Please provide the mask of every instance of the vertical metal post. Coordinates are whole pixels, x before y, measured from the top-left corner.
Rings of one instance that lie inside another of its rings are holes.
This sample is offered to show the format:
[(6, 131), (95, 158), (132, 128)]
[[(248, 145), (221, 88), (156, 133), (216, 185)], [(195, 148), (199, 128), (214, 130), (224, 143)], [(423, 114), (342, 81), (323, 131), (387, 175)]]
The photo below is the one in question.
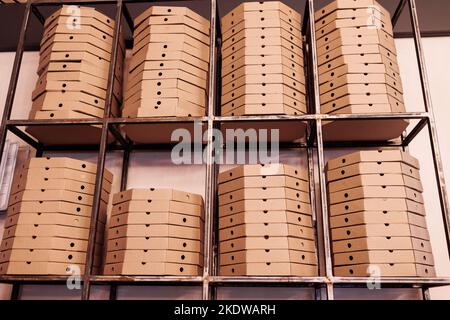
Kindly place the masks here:
[(21, 293), (21, 289), (22, 289), (20, 284), (16, 283), (15, 282), (12, 286), (10, 298), (10, 300), (19, 300), (20, 298)]
[(109, 132), (109, 118), (112, 102), (115, 71), (118, 50), (120, 49), (119, 45), (119, 41), (122, 17), (122, 11), (123, 5), (122, 0), (118, 0), (116, 4), (116, 15), (112, 49), (108, 77), (108, 85), (107, 89), (104, 114), (102, 126), (102, 131), (98, 156), (95, 188), (91, 219), (87, 254), (82, 292), (82, 300), (89, 300), (90, 290), (90, 277), (92, 273), (95, 250), (95, 244), (98, 218), (101, 204), (101, 199), (103, 176), (106, 155), (107, 143)]
[(209, 72), (208, 95), (208, 110), (206, 152), (206, 167), (205, 200), (205, 224), (204, 247), (205, 252), (204, 263), (204, 268), (202, 292), (202, 299), (207, 300), (211, 299), (211, 293), (209, 279), (213, 264), (213, 252), (214, 248), (213, 241), (213, 236), (215, 192), (215, 167), (213, 153), (214, 152), (213, 143), (214, 114), (216, 99), (215, 93), (216, 77), (216, 18), (216, 8), (217, 4), (216, 0), (211, 0), (210, 21), (210, 59)]
[(449, 206), (442, 162), (441, 157), (434, 113), (432, 103), (424, 55), (418, 18), (415, 0), (408, 0), (413, 31), (417, 58), (423, 95), (425, 108), (428, 115), (428, 127), (431, 147), (433, 158), (436, 179), (438, 186), (438, 191), (442, 215), (445, 227), (447, 245), (447, 249), (450, 255), (450, 227)]

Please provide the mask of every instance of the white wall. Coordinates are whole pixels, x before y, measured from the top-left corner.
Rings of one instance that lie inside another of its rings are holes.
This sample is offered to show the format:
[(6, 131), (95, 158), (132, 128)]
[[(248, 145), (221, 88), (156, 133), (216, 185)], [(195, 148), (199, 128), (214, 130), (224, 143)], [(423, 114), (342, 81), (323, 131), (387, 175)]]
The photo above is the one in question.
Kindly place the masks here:
[[(136, 153), (131, 157), (128, 187), (171, 186), (184, 190), (204, 194), (204, 166), (175, 167), (170, 165), (170, 155), (164, 152), (153, 152), (151, 153)], [(447, 87), (450, 82), (450, 60), (450, 37), (448, 38), (429, 38), (423, 39), (433, 102), (435, 111), (446, 180), (450, 182), (450, 144), (445, 142), (450, 135), (450, 129), (447, 124), (450, 119), (450, 111), (447, 107), (447, 103), (450, 99), (450, 91)], [(425, 130), (419, 135), (410, 148), (411, 153), (420, 160), (422, 166), (421, 173), (425, 191), (424, 195), (426, 202), (427, 216), (438, 276), (450, 276), (450, 265), (435, 184), (430, 150), (427, 146), (427, 135)], [(423, 107), (413, 43), (411, 39), (398, 39), (397, 43), (398, 55), (404, 87), (406, 104), (408, 111), (422, 111)], [(36, 73), (38, 53), (25, 53), (12, 118), (27, 118), (31, 105), (30, 96), (37, 78)], [(256, 298), (308, 299), (313, 296), (311, 291), (306, 289), (280, 288), (273, 289), (237, 288), (223, 288), (218, 293), (219, 298), (237, 298), (241, 299)], [(119, 298), (144, 298), (197, 299), (201, 298), (201, 288), (177, 287), (123, 287), (119, 292)], [(415, 299), (420, 297), (417, 290), (405, 289), (369, 291), (364, 289), (338, 289), (335, 298), (344, 299), (358, 298), (381, 299)], [(79, 292), (69, 292), (63, 287), (41, 286), (25, 286), (22, 294), (22, 298), (42, 299), (63, 298), (79, 298)], [(14, 53), (0, 53), (0, 106), (3, 108), (14, 57)], [(108, 155), (106, 166), (117, 176), (113, 190), (117, 191), (120, 174), (121, 158), (119, 153)], [(432, 289), (432, 299), (450, 299), (450, 288)], [(282, 162), (304, 164), (304, 161), (299, 161), (295, 152), (283, 152)], [(105, 286), (93, 289), (92, 299), (104, 299), (109, 296)], [(0, 285), (0, 299), (7, 299), (9, 295), (9, 286)], [(96, 162), (96, 154), (79, 154), (74, 156)], [(341, 150), (326, 153), (327, 158), (333, 157), (339, 154), (345, 154), (349, 150)], [(4, 217), (0, 217), (0, 235), (2, 231)]]

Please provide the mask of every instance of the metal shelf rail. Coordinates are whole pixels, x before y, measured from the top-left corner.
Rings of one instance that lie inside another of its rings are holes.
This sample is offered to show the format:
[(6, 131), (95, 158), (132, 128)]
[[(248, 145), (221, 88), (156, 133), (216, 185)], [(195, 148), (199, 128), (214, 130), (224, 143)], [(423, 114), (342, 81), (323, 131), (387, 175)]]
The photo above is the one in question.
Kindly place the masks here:
[[(425, 112), (360, 115), (332, 115), (320, 113), (317, 55), (315, 41), (314, 0), (306, 0), (303, 27), (305, 66), (308, 90), (307, 99), (310, 114), (295, 116), (250, 116), (222, 117), (218, 115), (220, 90), (220, 52), (221, 38), (218, 0), (204, 0), (210, 7), (211, 33), (210, 40), (210, 60), (207, 116), (196, 118), (149, 118), (131, 119), (110, 117), (114, 71), (118, 53), (119, 33), (124, 20), (132, 31), (133, 25), (128, 5), (132, 3), (152, 1), (113, 0), (80, 0), (76, 1), (56, 0), (30, 0), (26, 5), (0, 129), (0, 155), (3, 150), (6, 137), (9, 131), (37, 150), (35, 156), (43, 156), (45, 152), (64, 151), (98, 151), (96, 183), (85, 273), (82, 277), (81, 299), (89, 299), (92, 286), (97, 285), (110, 286), (110, 299), (116, 299), (118, 285), (148, 285), (197, 286), (202, 289), (202, 299), (216, 299), (219, 286), (255, 286), (264, 287), (284, 286), (303, 288), (313, 288), (316, 299), (334, 299), (334, 287), (365, 287), (370, 278), (348, 278), (334, 277), (332, 272), (330, 236), (328, 226), (328, 207), (326, 190), (324, 152), (325, 148), (366, 147), (384, 146), (389, 147), (407, 147), (424, 128), (428, 128), (443, 221), (446, 234), (447, 249), (450, 250), (450, 221), (448, 213), (449, 208), (437, 135), (427, 78), (415, 0), (400, 0), (392, 19), (394, 25), (408, 4), (413, 32), (425, 108)], [(118, 126), (125, 124), (147, 126), (150, 131), (152, 125), (166, 123), (191, 124), (199, 120), (209, 129), (205, 146), (207, 156), (205, 198), (205, 250), (204, 273), (200, 276), (105, 276), (92, 274), (95, 238), (97, 227), (95, 222), (99, 213), (101, 186), (106, 155), (110, 152), (123, 152), (121, 190), (126, 190), (130, 153), (140, 150), (157, 150), (170, 147), (170, 143), (164, 144), (136, 144), (121, 135)], [(285, 145), (290, 148), (306, 150), (311, 190), (311, 203), (316, 204), (316, 193), (319, 193), (320, 207), (313, 211), (320, 215), (314, 217), (318, 242), (322, 244), (317, 252), (325, 259), (319, 259), (320, 277), (226, 277), (218, 275), (217, 256), (217, 203), (216, 194), (218, 165), (213, 163), (214, 155), (212, 129), (230, 123), (237, 125), (246, 123), (257, 126), (261, 122), (272, 123), (274, 127), (280, 127), (289, 122), (304, 123), (307, 127), (306, 143)], [(36, 120), (13, 120), (11, 115), (26, 39), (27, 28), (33, 13), (42, 24), (44, 18), (38, 9), (43, 6), (53, 6), (61, 4), (106, 4), (115, 6), (115, 24), (111, 62), (108, 77), (108, 86), (104, 117), (100, 119)], [(323, 142), (322, 121), (365, 120), (375, 121), (383, 119), (409, 119), (418, 122), (400, 142), (370, 142), (335, 143)], [(20, 128), (27, 126), (61, 126), (72, 129), (79, 129), (87, 125), (100, 125), (103, 131), (97, 145), (48, 146), (37, 141)], [(381, 278), (381, 285), (387, 288), (421, 288), (425, 299), (429, 298), (428, 288), (450, 285), (450, 278)], [(28, 284), (63, 285), (67, 280), (68, 276), (14, 276), (0, 275), (0, 283), (13, 284), (11, 299), (20, 299), (20, 286)], [(112, 133), (118, 142), (108, 144), (108, 133)], [(319, 177), (319, 192), (314, 191), (316, 176)]]

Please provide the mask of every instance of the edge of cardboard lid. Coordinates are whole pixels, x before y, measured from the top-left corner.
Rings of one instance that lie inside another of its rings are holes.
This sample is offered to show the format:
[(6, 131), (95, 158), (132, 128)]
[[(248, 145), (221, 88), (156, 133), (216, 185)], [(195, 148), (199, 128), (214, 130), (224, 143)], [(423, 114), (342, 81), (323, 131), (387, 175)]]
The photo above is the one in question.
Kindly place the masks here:
[[(121, 200), (121, 198), (129, 198), (137, 200), (143, 199), (146, 200), (152, 198), (158, 200), (151, 195), (162, 191), (165, 195), (170, 193), (170, 198), (168, 198), (173, 200), (179, 196), (185, 196), (188, 198), (187, 203), (197, 204), (201, 205), (203, 202), (203, 198), (201, 195), (187, 192), (170, 188), (134, 188), (113, 194), (113, 204)], [(135, 193), (139, 194), (141, 193), (145, 193), (145, 197), (137, 196), (132, 195)], [(165, 198), (160, 197), (164, 200)]]

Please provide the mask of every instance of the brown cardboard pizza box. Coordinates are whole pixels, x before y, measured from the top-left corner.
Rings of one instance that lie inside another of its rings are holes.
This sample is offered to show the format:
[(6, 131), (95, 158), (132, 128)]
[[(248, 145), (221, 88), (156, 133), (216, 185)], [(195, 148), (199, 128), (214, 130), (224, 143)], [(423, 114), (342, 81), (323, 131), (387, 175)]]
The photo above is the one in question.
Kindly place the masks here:
[(302, 38), (300, 34), (293, 34), (281, 27), (277, 28), (259, 28), (243, 29), (236, 33), (230, 38), (223, 40), (222, 45), (222, 53), (224, 50), (228, 50), (232, 47), (240, 43), (245, 46), (250, 45), (256, 46), (265, 45), (271, 45), (270, 39), (278, 39), (274, 41), (286, 40), (292, 45), (301, 48), (303, 47), (303, 43)]
[(128, 263), (106, 264), (104, 270), (104, 275), (171, 275), (194, 276), (199, 276), (202, 274), (203, 268), (198, 266), (186, 264), (169, 263), (161, 262), (142, 262), (135, 261)]
[[(67, 190), (48, 190), (42, 189), (40, 190), (25, 190), (10, 196), (9, 205), (12, 205), (18, 202), (27, 201), (63, 201), (78, 204), (88, 205), (92, 205), (93, 201), (93, 196)], [(107, 203), (109, 199), (109, 195), (105, 195), (101, 198), (103, 202)]]
[(139, 41), (143, 37), (150, 33), (155, 34), (186, 34), (200, 41), (206, 45), (209, 45), (210, 41), (210, 37), (197, 30), (185, 25), (150, 25), (152, 26), (142, 24), (135, 29), (133, 34), (135, 38)]
[(223, 276), (235, 276), (239, 275), (243, 276), (247, 275), (248, 276), (252, 275), (253, 276), (317, 276), (317, 268), (316, 266), (297, 263), (291, 263), (265, 262), (263, 263), (246, 263), (233, 265), (223, 266), (219, 266), (219, 274)]
[[(206, 102), (205, 103), (206, 98), (204, 94), (198, 94), (185, 91), (181, 88), (156, 88), (151, 90), (146, 90), (143, 88), (125, 102), (132, 103), (136, 102), (141, 99), (147, 99), (170, 98), (177, 98), (181, 99), (186, 100), (203, 108), (205, 108)], [(177, 86), (182, 87), (186, 86), (179, 81)]]
[(389, 174), (403, 174), (409, 176), (418, 180), (420, 180), (420, 174), (419, 170), (414, 167), (399, 161), (397, 162), (385, 162), (380, 161), (376, 162), (363, 162), (352, 164), (346, 166), (331, 170), (327, 170), (327, 181), (329, 182), (362, 174), (378, 174), (382, 173)]
[(44, 27), (48, 27), (47, 26), (54, 21), (53, 20), (58, 18), (65, 17), (64, 23), (68, 21), (68, 17), (79, 17), (79, 21), (70, 21), (73, 22), (81, 22), (85, 18), (90, 18), (88, 17), (94, 18), (99, 21), (103, 23), (107, 27), (114, 28), (115, 24), (114, 21), (104, 14), (92, 7), (80, 6), (63, 5), (60, 9), (52, 13), (52, 15), (47, 18), (44, 23)]
[(118, 251), (112, 251), (107, 253), (105, 264), (122, 263), (129, 263), (134, 261), (155, 262), (160, 262), (179, 263), (195, 265), (199, 266), (203, 266), (203, 261), (204, 257), (201, 253), (187, 252), (183, 251), (161, 250), (122, 250)]
[(420, 165), (419, 161), (408, 153), (403, 151), (399, 149), (395, 150), (391, 149), (379, 149), (377, 150), (371, 150), (359, 151), (355, 152), (339, 157), (329, 160), (327, 164), (327, 169), (331, 170), (357, 163), (362, 162), (402, 162), (417, 169), (420, 169)]
[(108, 231), (108, 239), (116, 239), (126, 237), (149, 237), (154, 238), (171, 237), (183, 239), (190, 239), (194, 240), (203, 241), (204, 236), (202, 228), (196, 228), (180, 226), (168, 225), (156, 225), (147, 224), (143, 225), (127, 225), (111, 228)]
[(264, 210), (284, 210), (291, 211), (304, 214), (311, 215), (311, 207), (309, 203), (303, 203), (299, 201), (292, 200), (286, 199), (260, 199), (258, 200), (244, 200), (236, 202), (231, 204), (219, 206), (219, 217), (223, 217), (240, 212)]
[(319, 10), (315, 12), (314, 16), (315, 22), (330, 14), (336, 11), (336, 10), (341, 11), (355, 11), (352, 9), (362, 9), (367, 10), (370, 12), (380, 12), (384, 16), (389, 17), (390, 13), (375, 0), (360, 0), (356, 1), (352, 0), (335, 0)]
[(47, 41), (44, 45), (40, 47), (40, 55), (46, 55), (48, 51), (53, 51), (54, 45), (58, 43), (63, 43), (68, 45), (72, 44), (76, 45), (80, 43), (87, 43), (92, 45), (102, 50), (102, 52), (111, 53), (112, 48), (112, 44), (96, 38), (96, 37), (90, 35), (78, 34), (55, 34), (49, 39)]
[[(48, 66), (46, 71), (49, 72), (76, 72), (74, 71), (83, 72), (106, 80), (108, 79), (109, 69), (107, 68), (102, 68), (93, 65), (89, 63), (79, 62), (51, 62)], [(116, 72), (116, 77), (119, 76)], [(119, 77), (118, 79), (120, 82), (121, 80)]]
[(281, 237), (261, 236), (259, 237), (245, 237), (224, 241), (220, 241), (219, 250), (220, 254), (245, 250), (260, 249), (268, 250), (269, 249), (287, 249), (303, 251), (310, 252), (315, 252), (315, 241), (313, 240), (302, 239), (293, 237)]
[(170, 34), (172, 33), (164, 34), (156, 34), (152, 33), (152, 27), (146, 30), (147, 32), (142, 33), (138, 36), (134, 37), (132, 52), (133, 56), (145, 46), (151, 43), (165, 45), (176, 43), (185, 43), (196, 49), (209, 56), (209, 46), (205, 44), (193, 37), (187, 34)]
[[(73, 251), (51, 250), (18, 249), (11, 250), (5, 251), (0, 252), (0, 263), (15, 262), (25, 262), (29, 263), (38, 262), (54, 262), (61, 263), (84, 264), (86, 263), (86, 253)], [(95, 256), (93, 262), (95, 267), (101, 267), (101, 256)]]
[(330, 217), (330, 227), (335, 228), (358, 225), (377, 224), (381, 223), (396, 224), (411, 224), (423, 228), (427, 228), (426, 217), (411, 212), (393, 211), (363, 211), (354, 213)]
[[(19, 173), (19, 178), (21, 175), (27, 175), (33, 179), (39, 179), (42, 177), (50, 179), (67, 179), (94, 184), (96, 178), (96, 174), (92, 172), (83, 171), (76, 168), (75, 170), (76, 165), (71, 167), (69, 161), (67, 167), (61, 166), (62, 167), (45, 166), (37, 166), (28, 168), (28, 170)], [(107, 170), (105, 170), (104, 179), (107, 183), (111, 184), (113, 177)]]
[(329, 23), (325, 26), (316, 30), (316, 38), (319, 39), (327, 35), (335, 30), (340, 28), (355, 27), (371, 27), (383, 30), (387, 33), (392, 36), (393, 34), (393, 28), (391, 24), (386, 24), (382, 21), (378, 19), (377, 15), (370, 15), (366, 17), (360, 17), (353, 19), (341, 19), (335, 20)]
[(398, 102), (398, 104), (403, 106), (403, 95), (391, 87), (384, 84), (370, 84), (366, 86), (365, 84), (348, 84), (320, 96), (320, 100), (323, 107), (322, 109), (324, 113), (329, 113), (330, 111), (337, 110), (350, 104), (366, 104), (364, 103), (372, 104), (390, 104), (394, 101)]
[(283, 12), (278, 10), (266, 11), (247, 11), (235, 13), (234, 15), (225, 17), (221, 20), (221, 29), (224, 34), (231, 29), (237, 27), (239, 23), (254, 21), (254, 24), (250, 24), (250, 28), (261, 25), (263, 27), (269, 27), (274, 25), (268, 25), (264, 24), (265, 21), (278, 20), (283, 21), (295, 29), (301, 32), (300, 28), (301, 22), (294, 19)]
[(263, 250), (246, 250), (223, 254), (220, 255), (220, 266), (224, 266), (229, 265), (245, 263), (255, 263), (272, 262), (277, 263), (281, 262), (286, 263), (296, 263), (312, 265), (317, 265), (317, 258), (315, 254), (310, 252), (305, 252), (301, 251), (284, 249), (272, 250)]
[(197, 228), (202, 228), (203, 224), (203, 220), (199, 217), (192, 216), (188, 215), (169, 212), (131, 212), (117, 215), (111, 218), (109, 225), (110, 228), (127, 225), (171, 225), (188, 227)]
[(342, 253), (333, 255), (334, 266), (339, 266), (363, 264), (377, 264), (418, 263), (426, 265), (433, 266), (434, 262), (433, 255), (429, 253), (422, 252), (411, 250), (372, 250), (370, 251), (361, 251), (346, 253)]
[(297, 93), (295, 98), (294, 98), (283, 93), (275, 93), (271, 94), (245, 94), (221, 106), (221, 115), (253, 114), (259, 114), (263, 113), (272, 114), (281, 114), (285, 113), (302, 114), (307, 112), (306, 99), (303, 94), (299, 95)]
[(333, 253), (349, 252), (369, 250), (414, 250), (426, 252), (432, 252), (431, 246), (429, 241), (408, 236), (403, 237), (382, 236), (384, 237), (374, 237), (333, 241), (332, 243)]
[[(166, 99), (140, 99), (139, 101), (132, 104), (125, 104), (122, 113), (122, 117), (134, 118), (145, 117), (200, 117), (206, 114), (206, 109), (185, 100), (173, 98), (168, 98)], [(128, 133), (126, 129), (123, 130)]]
[(233, 191), (229, 193), (223, 194), (219, 196), (219, 204), (224, 205), (232, 203), (246, 199), (272, 199), (283, 198), (287, 199), (296, 200), (307, 203), (310, 201), (310, 197), (309, 193), (300, 191), (294, 189), (286, 188), (270, 188), (263, 187), (259, 188), (245, 188)]
[(285, 39), (280, 36), (276, 36), (268, 37), (264, 36), (264, 38), (259, 37), (257, 38), (244, 38), (230, 46), (228, 48), (222, 49), (222, 59), (226, 58), (234, 54), (240, 50), (244, 50), (248, 52), (252, 51), (248, 48), (258, 48), (262, 49), (268, 46), (275, 46), (284, 48), (291, 51), (299, 57), (303, 57), (303, 49), (301, 43), (297, 44)]
[[(25, 237), (32, 236), (39, 237), (37, 236), (46, 237), (60, 237), (64, 238), (73, 239), (88, 240), (89, 236), (89, 229), (83, 228), (79, 228), (67, 226), (55, 225), (44, 225), (31, 224), (27, 225), (16, 225), (4, 230), (3, 239), (8, 239), (14, 237)], [(102, 239), (99, 237), (103, 235), (103, 234), (103, 230), (97, 230), (97, 239)]]
[(241, 177), (260, 176), (273, 176), (284, 175), (308, 181), (309, 179), (307, 170), (303, 168), (284, 164), (257, 164), (253, 165), (244, 165), (235, 167), (229, 170), (224, 171), (219, 174), (218, 178), (219, 184), (233, 180)]
[[(93, 27), (87, 26), (81, 27), (81, 24), (79, 28), (73, 28), (74, 32), (70, 32), (67, 28), (63, 28), (58, 30), (58, 26), (51, 29), (46, 29), (44, 36), (41, 40), (40, 44), (40, 48), (44, 50), (53, 42), (86, 42), (94, 44), (99, 47), (104, 48), (112, 48), (113, 37)], [(123, 45), (119, 44), (121, 46)]]
[(316, 41), (317, 49), (325, 46), (337, 39), (350, 38), (357, 38), (365, 36), (378, 36), (394, 43), (392, 36), (391, 36), (382, 30), (378, 29), (374, 29), (369, 27), (356, 27), (352, 28), (345, 28), (337, 29), (326, 36)]
[(91, 28), (95, 28), (96, 32), (100, 32), (111, 37), (113, 36), (113, 27), (108, 26), (96, 19), (92, 17), (83, 17), (78, 20), (74, 21), (66, 15), (55, 19), (48, 24), (44, 28), (43, 39), (47, 39), (53, 32), (60, 33), (82, 33), (89, 34)]
[(328, 92), (334, 89), (348, 84), (363, 83), (373, 84), (374, 83), (384, 83), (390, 86), (398, 91), (398, 92), (403, 93), (403, 89), (402, 82), (395, 79), (386, 74), (345, 74), (329, 82), (322, 84), (319, 88), (321, 94)]
[[(24, 201), (8, 207), (7, 214), (8, 217), (17, 214), (25, 212), (34, 213), (60, 213), (73, 215), (78, 216), (87, 217), (91, 217), (92, 206), (80, 205), (72, 203), (61, 201)], [(105, 223), (106, 221), (106, 212), (107, 204), (102, 200), (99, 213), (99, 220)]]
[(165, 212), (167, 211), (201, 217), (204, 215), (204, 210), (203, 206), (188, 203), (184, 203), (175, 201), (161, 200), (134, 200), (118, 204), (112, 207), (111, 216), (128, 212)]
[[(2, 251), (17, 249), (32, 249), (36, 250), (40, 249), (45, 250), (61, 250), (81, 252), (86, 252), (87, 250), (88, 241), (86, 240), (64, 238), (52, 237), (39, 237), (41, 236), (34, 237), (30, 236), (28, 237), (16, 237), (8, 239), (4, 239), (1, 243), (0, 251), (4, 252)], [(96, 254), (100, 255), (101, 251), (101, 246), (97, 242), (95, 246)]]
[(146, 26), (157, 25), (183, 25), (188, 26), (196, 30), (197, 30), (206, 35), (209, 36), (210, 32), (210, 25), (209, 21), (207, 22), (199, 22), (187, 16), (181, 15), (151, 15), (141, 22), (136, 27), (138, 33), (140, 29), (138, 28), (145, 28)]
[(219, 218), (219, 230), (244, 224), (267, 223), (288, 223), (294, 225), (298, 225), (313, 228), (312, 218), (311, 216), (288, 211), (251, 211), (247, 212), (243, 212), (232, 215), (225, 217)]
[(292, 237), (310, 240), (314, 240), (314, 229), (297, 225), (282, 223), (276, 223), (272, 224), (264, 223), (258, 223), (256, 224), (244, 224), (219, 230), (219, 241), (225, 241), (245, 237)]
[(260, 176), (240, 177), (227, 182), (221, 182), (218, 187), (218, 194), (220, 195), (244, 188), (276, 187), (284, 187), (306, 192), (309, 192), (309, 182), (301, 179), (288, 176), (284, 175), (268, 176), (264, 176)]
[(126, 237), (128, 238), (123, 238), (108, 240), (107, 244), (107, 248), (108, 252), (112, 251), (123, 250), (169, 250), (189, 252), (203, 252), (203, 245), (202, 241), (185, 239), (164, 237), (165, 238), (139, 237)]
[[(83, 217), (65, 214), (57, 213), (37, 213), (22, 213), (7, 217), (5, 223), (5, 228), (7, 228), (16, 225), (27, 224), (50, 225), (60, 225), (81, 228), (89, 229), (91, 224), (91, 219), (88, 217)], [(100, 225), (101, 221), (97, 224)], [(104, 227), (102, 223), (101, 227)]]
[(209, 25), (209, 20), (198, 14), (194, 11), (186, 7), (172, 6), (151, 6), (142, 13), (133, 21), (135, 26), (139, 26), (140, 24), (151, 16), (185, 16), (199, 23)]
[[(97, 165), (91, 162), (65, 157), (33, 157), (24, 163), (24, 168), (45, 168), (49, 167), (54, 168), (67, 168), (93, 173), (97, 173)], [(107, 181), (112, 182), (113, 178), (112, 173), (108, 170), (104, 168), (104, 177)]]
[(305, 88), (300, 87), (296, 89), (291, 89), (288, 85), (282, 84), (266, 84), (268, 85), (260, 84), (246, 84), (228, 93), (222, 95), (222, 104), (225, 104), (241, 96), (250, 94), (258, 94), (256, 95), (265, 94), (277, 94), (281, 93), (290, 97), (298, 100), (303, 103), (305, 102)]
[(183, 69), (161, 70), (156, 69), (156, 70), (143, 71), (131, 79), (128, 79), (126, 83), (126, 89), (127, 91), (136, 86), (142, 86), (142, 82), (146, 80), (151, 80), (174, 79), (179, 79), (203, 89), (207, 89), (206, 79), (198, 77), (182, 70)]
[(235, 80), (226, 85), (223, 85), (222, 90), (222, 95), (230, 92), (244, 85), (249, 84), (284, 84), (289, 86), (290, 88), (295, 89), (300, 88), (304, 93), (305, 89), (304, 88), (305, 84), (289, 77), (281, 74), (275, 75), (269, 75), (263, 74), (265, 75), (246, 75)]
[[(280, 65), (273, 64), (275, 65), (246, 65), (236, 69), (231, 73), (227, 75), (222, 77), (222, 83), (224, 86), (237, 79), (244, 76), (257, 75), (261, 76), (262, 74), (269, 75), (283, 75), (289, 77), (302, 83), (305, 83), (305, 77), (304, 72), (298, 72), (292, 69), (285, 65), (279, 64)], [(302, 68), (299, 69), (302, 71)]]
[(222, 17), (222, 21), (227, 21), (231, 19), (236, 15), (243, 12), (256, 11), (260, 12), (261, 11), (279, 11), (287, 15), (294, 20), (300, 23), (301, 21), (301, 17), (300, 13), (280, 1), (269, 1), (265, 2), (244, 2), (239, 5)]
[(35, 88), (32, 99), (35, 100), (39, 96), (48, 92), (71, 92), (89, 94), (95, 97), (100, 98), (104, 100), (106, 97), (106, 92), (104, 89), (93, 86), (89, 84), (71, 81), (65, 81), (67, 82), (59, 81), (50, 81), (45, 83), (41, 86)]
[(261, 21), (260, 19), (256, 19), (242, 20), (238, 23), (232, 28), (222, 33), (222, 39), (225, 41), (232, 39), (241, 31), (246, 29), (257, 28), (259, 29), (264, 28), (270, 29), (271, 28), (280, 28), (288, 32), (295, 37), (301, 38), (301, 33), (300, 29), (292, 25), (288, 22), (277, 18), (268, 19)]
[(331, 236), (334, 241), (368, 237), (412, 237), (420, 239), (429, 241), (429, 235), (428, 230), (423, 228), (408, 224), (389, 224), (372, 224), (339, 228), (335, 228), (331, 230)]
[(76, 270), (77, 274), (79, 270), (81, 275), (84, 274), (85, 265), (81, 264), (66, 263), (50, 262), (31, 262), (29, 263), (24, 261), (22, 262), (12, 262), (0, 264), (0, 274), (13, 275), (62, 275), (71, 276), (72, 274), (71, 270)]
[(377, 104), (372, 106), (364, 105), (353, 105), (345, 107), (335, 111), (330, 112), (330, 114), (368, 114), (366, 113), (372, 114), (383, 113), (400, 112), (404, 112), (402, 111), (395, 111), (390, 104)]
[[(334, 20), (339, 19), (344, 19), (360, 17), (366, 17), (368, 14), (377, 16), (385, 23), (391, 23), (390, 14), (389, 12), (374, 1), (364, 0), (357, 4), (353, 3), (356, 1), (346, 1), (349, 2), (353, 2), (351, 7), (346, 6), (342, 7), (338, 7), (342, 1), (333, 2), (326, 7), (319, 11), (316, 11), (315, 18), (316, 24), (321, 25), (325, 25)], [(372, 1), (374, 3), (367, 4)], [(327, 21), (324, 23), (323, 21)]]
[(204, 62), (209, 63), (209, 51), (207, 50), (199, 49), (185, 42), (181, 42), (175, 43), (176, 42), (168, 43), (156, 43), (152, 42), (143, 45), (139, 50), (134, 53), (131, 59), (132, 63), (138, 62), (144, 58), (149, 56), (145, 53), (150, 51), (156, 54), (162, 55), (160, 57), (166, 57), (163, 55), (174, 51), (181, 51), (189, 54), (199, 59)]
[(349, 46), (346, 47), (341, 47), (335, 51), (330, 54), (326, 53), (318, 57), (319, 69), (318, 68), (319, 74), (323, 74), (328, 72), (329, 70), (333, 70), (343, 65), (350, 64), (385, 64), (390, 71), (394, 71), (396, 74), (400, 74), (398, 64), (396, 59), (391, 59), (387, 57), (379, 50), (381, 52), (361, 53), (357, 54), (351, 53), (345, 54), (347, 53), (342, 54), (342, 51), (347, 48), (349, 48)]
[(410, 211), (416, 213), (420, 215), (425, 215), (425, 208), (423, 204), (406, 199), (402, 198), (371, 198), (367, 199), (362, 199), (335, 204), (330, 206), (330, 215), (332, 216), (349, 213), (363, 211), (385, 210), (389, 211)]
[[(52, 93), (42, 95), (42, 100), (33, 103), (29, 116), (30, 119), (41, 118), (57, 118), (57, 114), (61, 115), (67, 112), (76, 113), (78, 118), (102, 118), (105, 112), (103, 106), (97, 107), (84, 101), (70, 100), (64, 100), (62, 95), (57, 99), (52, 98)], [(105, 102), (95, 97), (90, 98), (103, 104)], [(112, 115), (117, 115), (117, 113), (111, 112)]]
[(399, 263), (395, 264), (364, 264), (348, 266), (338, 267), (334, 267), (334, 272), (335, 276), (348, 277), (373, 277), (373, 275), (384, 277), (436, 277), (434, 267), (426, 266), (427, 265), (408, 263)]
[(203, 199), (201, 195), (182, 191), (173, 189), (151, 188), (145, 189), (131, 189), (121, 192), (114, 194), (113, 199), (113, 205), (127, 201), (134, 200), (146, 200), (150, 199), (155, 200), (171, 200), (199, 205), (203, 205)]
[(359, 199), (372, 198), (405, 198), (420, 203), (424, 203), (422, 194), (421, 193), (407, 187), (401, 186), (364, 186), (332, 193), (329, 196), (330, 204), (335, 204)]
[(267, 66), (274, 65), (284, 65), (288, 67), (293, 71), (297, 72), (303, 72), (303, 61), (293, 61), (286, 57), (282, 55), (265, 56), (263, 57), (256, 55), (251, 56), (245, 56), (238, 60), (234, 63), (227, 66), (222, 66), (222, 76), (225, 76), (244, 66), (249, 65), (258, 65), (263, 66), (263, 65)]

